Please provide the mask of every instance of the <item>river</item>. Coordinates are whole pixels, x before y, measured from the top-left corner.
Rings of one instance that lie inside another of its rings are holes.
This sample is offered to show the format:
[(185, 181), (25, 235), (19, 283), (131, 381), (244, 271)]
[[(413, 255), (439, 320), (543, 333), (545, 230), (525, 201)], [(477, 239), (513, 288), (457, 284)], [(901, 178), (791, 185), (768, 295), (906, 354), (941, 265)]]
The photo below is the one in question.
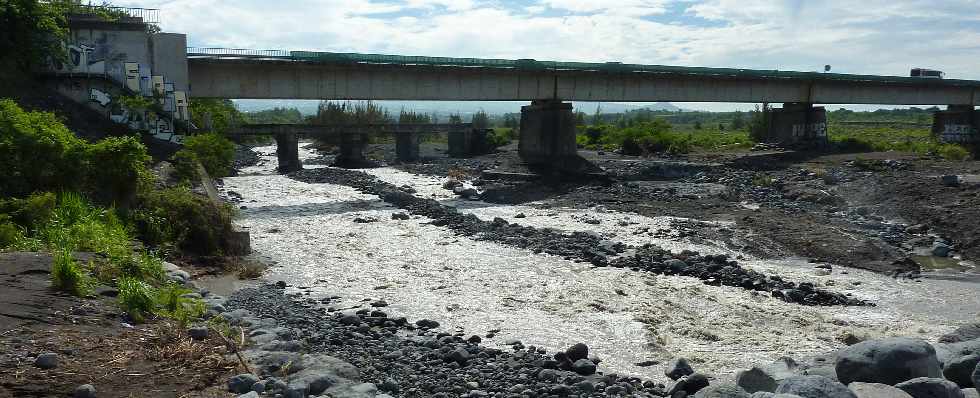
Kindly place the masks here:
[[(976, 283), (927, 279), (900, 280), (860, 270), (835, 267), (831, 275), (819, 275), (803, 259), (760, 260), (714, 243), (636, 233), (638, 228), (670, 229), (670, 217), (651, 218), (601, 209), (544, 209), (529, 205), (512, 206), (462, 200), (441, 187), (444, 179), (415, 175), (388, 167), (364, 170), (391, 184), (412, 186), (419, 196), (433, 198), (485, 219), (500, 217), (514, 223), (569, 231), (591, 231), (631, 245), (653, 243), (674, 251), (687, 250), (730, 254), (745, 266), (796, 281), (812, 281), (828, 290), (844, 292), (877, 303), (876, 307), (808, 307), (787, 303), (746, 290), (704, 284), (693, 278), (647, 274), (624, 269), (599, 268), (500, 244), (461, 237), (416, 215), (407, 221), (391, 219), (398, 209), (347, 186), (303, 183), (275, 174), (275, 147), (258, 147), (263, 162), (242, 171), (242, 176), (225, 178), (222, 192), (235, 191), (243, 197), (240, 225), (250, 229), (253, 250), (277, 262), (262, 278), (269, 281), (283, 280), (315, 297), (342, 296), (337, 308), (348, 308), (381, 298), (391, 304), (389, 312), (413, 319), (435, 319), (447, 330), (465, 329), (467, 335), (499, 330), (486, 344), (502, 344), (510, 338), (556, 351), (579, 341), (588, 344), (606, 371), (664, 381), (662, 364), (677, 355), (689, 358), (696, 370), (724, 378), (757, 362), (819, 354), (843, 346), (839, 339), (847, 333), (859, 336), (916, 336), (932, 341), (962, 323), (976, 320), (980, 310)], [(301, 159), (313, 158), (314, 152), (301, 148)], [(661, 364), (641, 367), (643, 361), (655, 361)]]

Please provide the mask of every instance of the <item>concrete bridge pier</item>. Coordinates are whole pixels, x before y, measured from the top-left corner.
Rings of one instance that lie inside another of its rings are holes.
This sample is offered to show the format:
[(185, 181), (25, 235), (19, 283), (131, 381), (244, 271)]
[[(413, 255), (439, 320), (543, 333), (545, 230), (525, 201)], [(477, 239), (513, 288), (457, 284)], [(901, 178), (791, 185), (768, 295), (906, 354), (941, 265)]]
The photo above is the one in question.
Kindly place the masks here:
[(973, 105), (949, 105), (946, 111), (939, 111), (934, 114), (932, 130), (933, 134), (937, 135), (944, 142), (970, 144), (980, 142), (980, 110), (975, 110)]
[(298, 135), (284, 132), (274, 134), (277, 145), (276, 149), (278, 161), (278, 172), (284, 174), (302, 169), (302, 165), (299, 159), (298, 150)]
[(420, 156), (420, 133), (411, 132), (409, 133), (396, 134), (396, 159), (400, 162), (413, 162), (418, 160)]
[(464, 129), (466, 130), (451, 131), (448, 135), (448, 152), (451, 157), (462, 158), (485, 154), (490, 152), (495, 148), (491, 148), (488, 139), (489, 129)]
[(811, 104), (805, 103), (784, 103), (782, 109), (771, 109), (768, 118), (768, 134), (763, 141), (777, 143), (784, 145), (823, 145), (828, 143), (826, 111), (824, 107), (815, 107)]
[(450, 157), (457, 158), (464, 158), (472, 155), (473, 137), (472, 131), (468, 130), (457, 130), (448, 132), (448, 153)]
[(575, 135), (575, 123), (572, 108), (572, 104), (558, 100), (534, 100), (531, 105), (523, 106), (521, 110), (519, 153), (526, 163), (539, 164), (553, 164), (557, 161), (577, 157), (577, 149)]
[(359, 167), (365, 163), (366, 159), (364, 155), (364, 150), (368, 142), (368, 135), (357, 133), (342, 133), (340, 137), (339, 153), (335, 162), (339, 166), (346, 166)]

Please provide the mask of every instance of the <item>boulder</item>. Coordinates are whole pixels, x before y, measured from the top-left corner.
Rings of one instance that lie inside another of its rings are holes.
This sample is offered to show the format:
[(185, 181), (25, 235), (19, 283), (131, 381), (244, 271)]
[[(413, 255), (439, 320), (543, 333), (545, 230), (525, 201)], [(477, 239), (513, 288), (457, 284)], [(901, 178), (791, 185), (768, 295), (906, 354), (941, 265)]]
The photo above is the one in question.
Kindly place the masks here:
[(253, 385), (260, 380), (259, 378), (251, 374), (240, 374), (230, 378), (228, 382), (228, 391), (238, 394), (244, 394), (253, 390)]
[(847, 387), (859, 398), (912, 398), (909, 394), (895, 387), (883, 384), (875, 383), (853, 382)]
[(835, 370), (841, 382), (847, 384), (857, 381), (893, 385), (918, 377), (940, 377), (942, 373), (935, 349), (925, 341), (918, 339), (900, 337), (877, 340), (870, 340), (842, 349), (838, 354)]
[(696, 398), (751, 398), (748, 392), (736, 385), (732, 384), (720, 384), (706, 387), (698, 391), (694, 396)]
[(89, 384), (85, 384), (79, 386), (74, 390), (73, 395), (74, 398), (96, 398), (97, 394), (97, 390), (93, 385)]
[(980, 363), (980, 355), (975, 354), (960, 357), (952, 360), (945, 364), (943, 371), (945, 378), (957, 384), (962, 388), (967, 388), (974, 387), (975, 383), (973, 380), (974, 371), (978, 368), (978, 363)]
[(895, 387), (899, 388), (915, 398), (965, 398), (964, 394), (955, 383), (941, 378), (919, 377), (896, 384)]
[(761, 367), (756, 366), (748, 370), (741, 371), (736, 374), (736, 384), (745, 391), (752, 393), (759, 392), (774, 392), (779, 383)]
[(760, 391), (764, 391), (773, 392), (781, 381), (796, 375), (797, 373), (798, 364), (791, 358), (783, 357), (767, 365), (756, 366), (748, 370), (740, 372), (736, 374), (736, 384), (748, 392), (752, 393)]
[(751, 395), (751, 398), (804, 398), (794, 394), (778, 394), (770, 392), (756, 392)]
[(59, 364), (59, 355), (55, 353), (49, 353), (51, 352), (38, 355), (35, 360), (34, 365), (35, 366), (42, 369), (51, 369), (56, 368)]
[(689, 363), (685, 358), (675, 358), (669, 362), (664, 374), (672, 380), (677, 380), (682, 377), (690, 375), (694, 373), (693, 369)]
[(855, 394), (848, 389), (845, 385), (822, 376), (793, 376), (782, 381), (775, 391), (777, 394), (793, 394), (808, 398), (857, 398)]
[(192, 339), (197, 340), (206, 340), (209, 336), (209, 329), (205, 326), (195, 326), (197, 327), (192, 327), (188, 329), (188, 334)]
[(972, 379), (973, 383), (976, 388), (980, 389), (980, 363), (978, 363), (972, 375)]
[(589, 356), (589, 349), (587, 345), (582, 343), (577, 343), (566, 349), (565, 353), (570, 362), (575, 362), (581, 359), (587, 359)]
[(572, 364), (572, 370), (578, 374), (584, 376), (588, 376), (594, 374), (596, 371), (596, 364), (592, 361), (588, 359), (579, 359)]

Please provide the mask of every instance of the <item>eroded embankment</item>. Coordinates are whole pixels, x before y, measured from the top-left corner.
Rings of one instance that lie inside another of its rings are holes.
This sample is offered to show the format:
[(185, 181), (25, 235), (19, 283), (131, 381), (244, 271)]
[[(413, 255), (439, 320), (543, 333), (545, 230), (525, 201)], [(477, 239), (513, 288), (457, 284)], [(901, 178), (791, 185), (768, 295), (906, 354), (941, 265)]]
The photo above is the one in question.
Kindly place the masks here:
[(786, 281), (775, 275), (767, 276), (754, 270), (746, 269), (724, 255), (704, 255), (694, 252), (671, 253), (652, 245), (629, 247), (621, 243), (604, 239), (594, 234), (579, 232), (564, 234), (557, 231), (513, 224), (499, 218), (488, 222), (431, 199), (415, 197), (411, 188), (400, 188), (362, 172), (332, 168), (320, 168), (290, 173), (291, 178), (310, 183), (330, 183), (351, 186), (363, 192), (376, 195), (385, 201), (414, 214), (431, 218), (433, 225), (446, 227), (464, 236), (506, 244), (538, 253), (545, 253), (571, 260), (579, 260), (601, 267), (608, 266), (653, 272), (658, 274), (697, 277), (709, 285), (724, 285), (764, 292), (786, 301), (807, 305), (868, 305), (864, 301), (815, 287), (813, 283), (797, 283)]

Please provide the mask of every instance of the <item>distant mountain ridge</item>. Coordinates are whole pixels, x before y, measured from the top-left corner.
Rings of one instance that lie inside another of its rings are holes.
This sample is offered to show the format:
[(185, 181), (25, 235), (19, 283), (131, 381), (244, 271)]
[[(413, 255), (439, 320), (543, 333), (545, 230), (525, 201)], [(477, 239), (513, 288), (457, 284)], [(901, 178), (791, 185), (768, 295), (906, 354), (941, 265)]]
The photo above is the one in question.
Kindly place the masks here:
[[(410, 110), (421, 113), (437, 113), (441, 118), (457, 112), (462, 116), (471, 115), (481, 110), (491, 115), (501, 115), (509, 113), (519, 113), (521, 107), (529, 102), (517, 101), (479, 102), (474, 101), (372, 101), (382, 106), (392, 113), (398, 113), (401, 109)], [(628, 111), (641, 109), (679, 111), (683, 109), (667, 102), (651, 103), (621, 103), (573, 102), (574, 109), (591, 115), (595, 113), (597, 107), (601, 107), (601, 113), (622, 113)], [(265, 110), (275, 108), (295, 108), (305, 115), (312, 115), (316, 113), (319, 101), (303, 100), (233, 100), (240, 111), (249, 112)]]

